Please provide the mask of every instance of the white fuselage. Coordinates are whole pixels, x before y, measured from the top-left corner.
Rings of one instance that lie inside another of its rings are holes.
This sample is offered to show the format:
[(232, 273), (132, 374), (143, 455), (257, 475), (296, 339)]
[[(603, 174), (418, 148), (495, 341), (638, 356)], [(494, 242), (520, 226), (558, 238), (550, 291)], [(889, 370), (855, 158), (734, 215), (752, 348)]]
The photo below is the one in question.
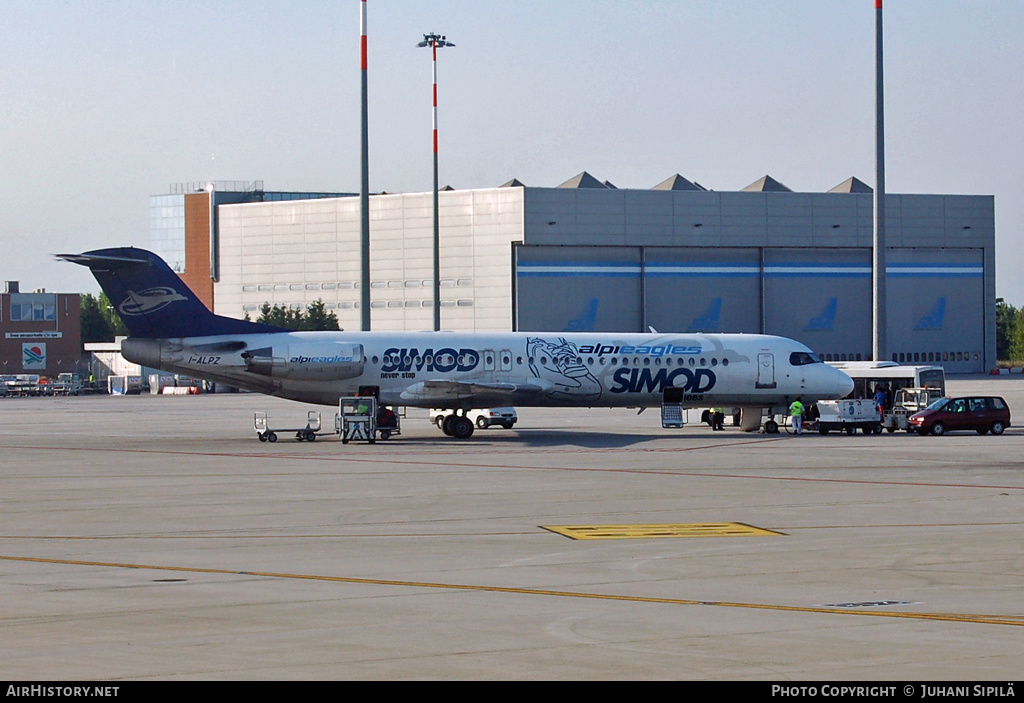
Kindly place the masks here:
[(169, 339), (127, 339), (122, 348), (125, 358), (142, 365), (304, 402), (335, 405), (341, 396), (356, 395), (361, 389), (374, 388), (382, 404), (463, 409), (503, 405), (538, 406), (646, 407), (661, 405), (667, 388), (685, 406), (781, 407), (800, 396), (804, 403), (844, 397), (853, 387), (847, 375), (818, 361), (804, 345), (786, 338), (765, 335), (656, 333), (648, 334), (598, 332), (576, 333), (526, 332), (499, 333), (405, 332), (281, 332), (260, 334)]

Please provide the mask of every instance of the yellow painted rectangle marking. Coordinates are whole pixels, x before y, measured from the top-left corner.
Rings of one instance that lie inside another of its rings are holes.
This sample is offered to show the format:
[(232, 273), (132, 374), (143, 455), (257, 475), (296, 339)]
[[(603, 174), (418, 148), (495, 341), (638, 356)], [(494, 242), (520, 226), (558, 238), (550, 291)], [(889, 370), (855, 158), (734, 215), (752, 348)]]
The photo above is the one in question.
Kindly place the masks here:
[(541, 526), (542, 528), (576, 540), (595, 539), (636, 539), (741, 536), (779, 536), (781, 533), (740, 523), (721, 523), (659, 524), (579, 525), (551, 526)]

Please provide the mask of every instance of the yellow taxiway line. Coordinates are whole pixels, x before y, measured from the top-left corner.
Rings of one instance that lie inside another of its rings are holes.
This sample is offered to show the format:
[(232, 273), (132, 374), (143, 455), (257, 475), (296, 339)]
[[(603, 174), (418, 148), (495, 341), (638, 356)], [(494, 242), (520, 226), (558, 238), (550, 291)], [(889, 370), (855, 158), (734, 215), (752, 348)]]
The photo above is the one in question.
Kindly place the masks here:
[(995, 625), (1024, 626), (1024, 616), (1002, 616), (979, 614), (933, 613), (857, 610), (823, 607), (806, 607), (766, 604), (634, 596), (571, 591), (402, 580), (347, 577), (307, 574), (140, 564), (10, 556), (0, 555), (2, 561), (163, 571), (186, 573), (235, 575), (282, 579), (320, 581), (342, 583), (472, 591), (555, 597), (561, 597), (675, 605), (693, 605), (818, 614), (847, 615)]

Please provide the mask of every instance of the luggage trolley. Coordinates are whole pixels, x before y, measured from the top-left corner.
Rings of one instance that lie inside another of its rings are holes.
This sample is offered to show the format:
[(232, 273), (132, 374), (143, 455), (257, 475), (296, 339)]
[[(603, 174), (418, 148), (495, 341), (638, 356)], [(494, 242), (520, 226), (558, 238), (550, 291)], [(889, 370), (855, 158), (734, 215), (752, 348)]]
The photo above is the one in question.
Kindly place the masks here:
[(296, 441), (314, 441), (321, 427), (321, 412), (313, 410), (307, 412), (307, 422), (305, 427), (289, 429), (270, 429), (266, 412), (254, 412), (254, 427), (261, 442), (276, 442), (278, 438), (277, 433), (287, 433), (294, 432)]

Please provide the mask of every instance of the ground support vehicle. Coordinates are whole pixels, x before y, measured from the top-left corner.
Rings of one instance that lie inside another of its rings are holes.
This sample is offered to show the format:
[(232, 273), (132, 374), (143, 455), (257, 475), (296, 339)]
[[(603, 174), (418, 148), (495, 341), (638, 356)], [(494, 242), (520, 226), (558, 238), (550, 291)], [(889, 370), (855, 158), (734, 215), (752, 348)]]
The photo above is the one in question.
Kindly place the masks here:
[(816, 429), (820, 434), (827, 434), (831, 431), (844, 431), (851, 436), (860, 428), (864, 434), (874, 433), (878, 434), (882, 432), (882, 419), (873, 401), (864, 399), (855, 399), (851, 400), (825, 401), (816, 402), (818, 417), (813, 423), (808, 423), (808, 430)]
[(18, 396), (22, 397), (31, 396), (38, 396), (43, 394), (41, 387), (39, 375), (23, 374), (12, 376), (8, 376), (5, 382), (7, 394), (13, 396)]
[(884, 428), (891, 433), (900, 430), (909, 432), (913, 430), (908, 422), (910, 416), (925, 409), (933, 402), (943, 396), (938, 388), (901, 388), (896, 393), (892, 408), (885, 412), (882, 422)]
[(70, 373), (60, 373), (55, 381), (51, 385), (51, 391), (53, 395), (69, 396), (72, 395), (78, 396), (83, 390), (83, 384), (78, 374)]
[(339, 410), (337, 422), (337, 428), (343, 444), (353, 441), (365, 441), (374, 445), (378, 436), (382, 440), (387, 440), (392, 436), (400, 434), (400, 420), (398, 414), (390, 408), (379, 406), (377, 398), (372, 396), (363, 396), (343, 397), (339, 399)]
[(315, 441), (321, 426), (321, 415), (319, 411), (308, 411), (307, 416), (307, 422), (305, 427), (288, 429), (284, 428), (273, 429), (269, 427), (267, 412), (254, 412), (254, 427), (261, 442), (276, 442), (278, 438), (278, 433), (295, 433), (296, 441)]

